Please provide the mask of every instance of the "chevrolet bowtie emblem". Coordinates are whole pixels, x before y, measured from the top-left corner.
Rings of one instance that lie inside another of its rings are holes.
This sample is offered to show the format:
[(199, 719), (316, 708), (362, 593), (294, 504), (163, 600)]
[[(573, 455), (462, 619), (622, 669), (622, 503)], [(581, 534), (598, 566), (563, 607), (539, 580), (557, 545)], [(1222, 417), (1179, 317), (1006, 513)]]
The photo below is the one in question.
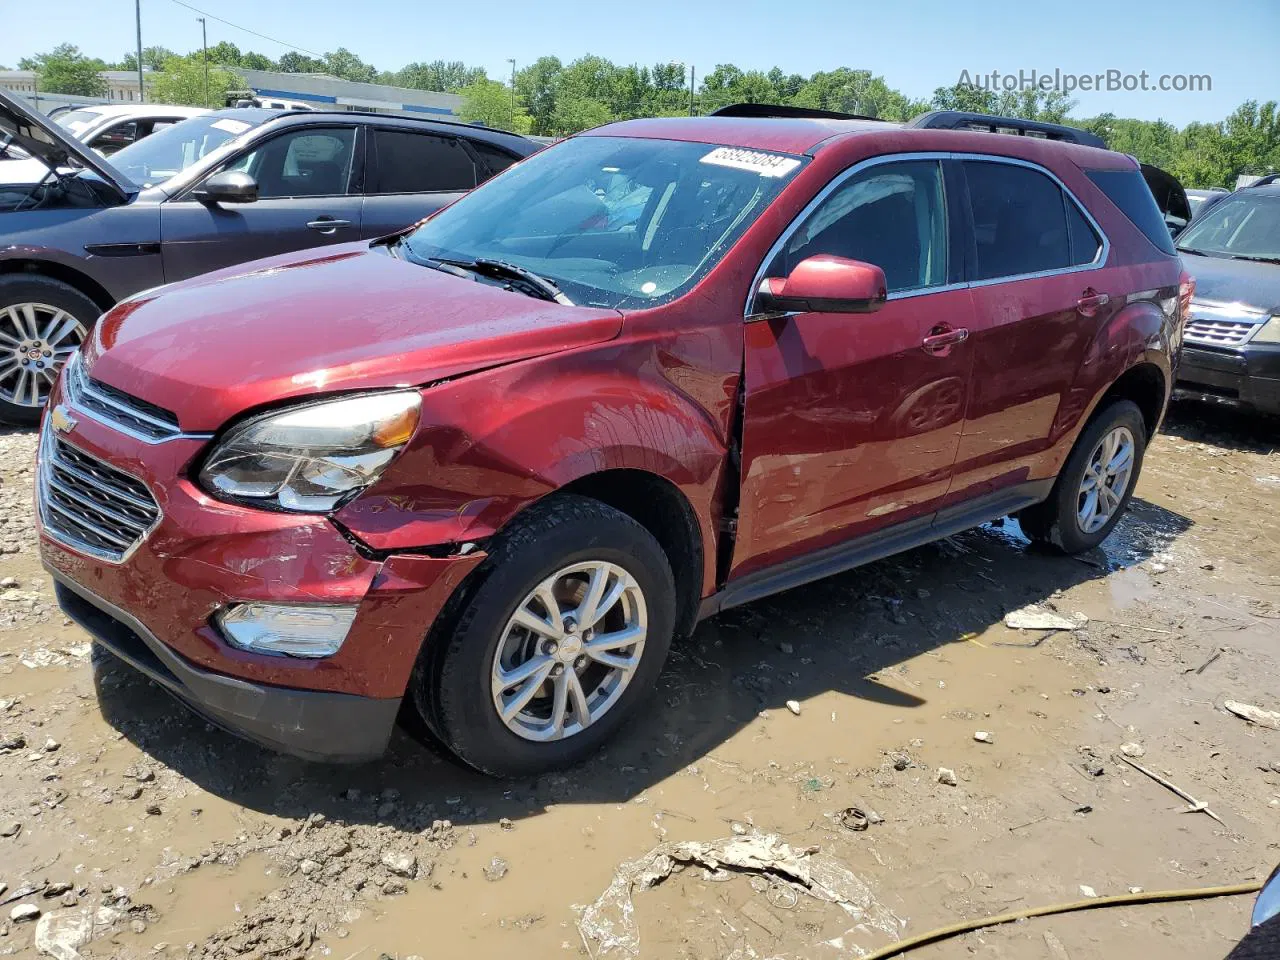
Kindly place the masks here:
[(59, 403), (52, 411), (50, 415), (51, 425), (55, 432), (62, 434), (70, 433), (78, 425), (78, 420), (70, 414), (67, 408), (63, 405)]

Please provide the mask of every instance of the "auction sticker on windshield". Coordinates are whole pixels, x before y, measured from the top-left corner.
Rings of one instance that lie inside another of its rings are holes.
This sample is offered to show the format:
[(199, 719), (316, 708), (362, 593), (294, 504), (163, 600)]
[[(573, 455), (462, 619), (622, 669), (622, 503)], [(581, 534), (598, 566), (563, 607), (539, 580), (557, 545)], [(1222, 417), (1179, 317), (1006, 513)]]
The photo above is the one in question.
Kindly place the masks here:
[(800, 165), (800, 160), (793, 157), (782, 155), (737, 148), (719, 147), (702, 157), (699, 162), (720, 166), (749, 171), (765, 177), (780, 177), (788, 175)]
[(251, 124), (243, 121), (227, 118), (223, 118), (216, 121), (212, 124), (212, 128), (217, 129), (233, 134), (237, 135), (249, 129)]

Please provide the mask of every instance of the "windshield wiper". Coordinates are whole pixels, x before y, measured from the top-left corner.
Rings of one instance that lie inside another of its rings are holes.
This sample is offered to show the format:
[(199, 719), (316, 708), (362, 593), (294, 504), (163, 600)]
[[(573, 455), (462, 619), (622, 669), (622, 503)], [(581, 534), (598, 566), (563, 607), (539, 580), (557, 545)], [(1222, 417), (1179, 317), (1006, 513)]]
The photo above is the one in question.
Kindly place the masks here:
[(1280, 264), (1280, 257), (1260, 256), (1244, 255), (1234, 254), (1229, 256), (1232, 259), (1276, 264)]
[(554, 282), (524, 267), (505, 261), (486, 258), (467, 260), (444, 258), (429, 258), (429, 266), (443, 265), (454, 268), (460, 272), (469, 272), (494, 279), (507, 281), (535, 297), (564, 305), (573, 306), (573, 302)]

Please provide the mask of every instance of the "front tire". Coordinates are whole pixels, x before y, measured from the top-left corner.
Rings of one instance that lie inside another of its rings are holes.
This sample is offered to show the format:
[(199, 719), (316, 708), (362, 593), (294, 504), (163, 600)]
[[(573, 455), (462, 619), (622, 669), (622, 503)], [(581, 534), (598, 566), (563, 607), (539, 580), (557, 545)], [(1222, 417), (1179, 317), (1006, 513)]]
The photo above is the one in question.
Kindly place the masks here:
[(1127, 508), (1140, 472), (1147, 442), (1145, 421), (1138, 407), (1129, 400), (1115, 400), (1099, 411), (1083, 430), (1066, 461), (1049, 498), (1044, 502), (1021, 511), (1017, 516), (1024, 533), (1033, 541), (1070, 554), (1085, 552), (1097, 546), (1109, 535)]
[(0, 422), (23, 426), (36, 425), (60, 367), (78, 348), (101, 311), (97, 304), (74, 287), (49, 277), (27, 274), (0, 275)]
[(626, 722), (657, 681), (669, 648), (675, 622), (675, 587), (668, 559), (652, 534), (628, 516), (591, 498), (556, 494), (533, 506), (493, 543), (492, 550), (430, 632), (410, 683), (411, 700), (428, 726), (458, 759), (482, 772), (499, 777), (532, 776), (579, 763), (597, 751)]

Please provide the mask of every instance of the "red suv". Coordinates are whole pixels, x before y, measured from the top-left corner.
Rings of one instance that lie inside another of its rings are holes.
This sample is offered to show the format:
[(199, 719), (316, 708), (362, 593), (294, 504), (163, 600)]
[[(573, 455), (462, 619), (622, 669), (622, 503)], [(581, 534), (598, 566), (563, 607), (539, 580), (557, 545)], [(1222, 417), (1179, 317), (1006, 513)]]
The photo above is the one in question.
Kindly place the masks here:
[(313, 759), (360, 760), (381, 754), (403, 704), (464, 762), (495, 775), (526, 775), (582, 760), (637, 714), (675, 637), (716, 612), (1013, 513), (1031, 538), (1072, 553), (1096, 546), (1119, 520), (1166, 405), (1189, 286), (1137, 163), (1117, 153), (1044, 139), (820, 117), (717, 117), (615, 123), (547, 148), (399, 236), (262, 260), (134, 296), (104, 315), (56, 385), (40, 438), (38, 500), (41, 546), (64, 609), (99, 641), (214, 722), (266, 745)]

